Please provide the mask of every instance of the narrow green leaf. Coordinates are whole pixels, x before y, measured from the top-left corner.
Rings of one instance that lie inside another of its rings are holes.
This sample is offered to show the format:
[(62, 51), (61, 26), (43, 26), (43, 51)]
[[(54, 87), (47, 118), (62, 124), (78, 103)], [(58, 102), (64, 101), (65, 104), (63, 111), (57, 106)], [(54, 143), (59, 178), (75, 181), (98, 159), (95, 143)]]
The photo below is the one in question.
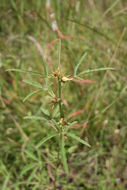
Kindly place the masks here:
[(109, 70), (115, 70), (115, 69), (111, 67), (107, 67), (105, 68), (101, 68), (93, 69), (89, 69), (85, 71), (83, 71), (80, 73), (79, 74), (79, 75), (88, 74), (94, 72), (104, 71)]
[(2, 189), (2, 190), (6, 190), (7, 189), (8, 181), (9, 183), (10, 174), (8, 174), (3, 184)]
[(87, 142), (83, 140), (79, 137), (72, 133), (68, 133), (67, 135), (72, 138), (85, 145), (89, 147), (91, 147)]
[(19, 69), (16, 69), (12, 68), (14, 69), (7, 69), (6, 72), (12, 71), (15, 72), (28, 73), (35, 75), (39, 75), (42, 76), (42, 74), (38, 72), (34, 71), (31, 71)]
[(25, 116), (24, 119), (37, 120), (43, 120), (41, 121), (47, 120), (43, 117), (39, 116)]
[(17, 12), (17, 8), (16, 4), (14, 0), (11, 0), (11, 4), (14, 10)]
[(28, 171), (32, 169), (36, 166), (37, 166), (37, 163), (33, 163), (26, 165), (23, 169), (21, 173), (21, 177), (22, 176), (28, 172)]
[(55, 126), (58, 130), (59, 132), (61, 129), (58, 122), (57, 123), (55, 119), (52, 119), (52, 121)]
[(52, 138), (58, 135), (59, 134), (56, 133), (52, 134), (48, 136), (41, 141), (36, 145), (36, 148), (38, 148), (44, 144), (46, 142)]
[(77, 72), (79, 67), (83, 61), (87, 54), (88, 53), (84, 53), (82, 57), (80, 59), (74, 70), (74, 76), (76, 77), (77, 76)]
[(40, 88), (39, 90), (34, 91), (28, 94), (23, 100), (23, 102), (24, 102), (32, 96), (37, 93), (40, 92)]
[(65, 130), (66, 130), (66, 133), (70, 128), (71, 126), (77, 123), (77, 121), (73, 121), (75, 122), (69, 123), (68, 124)]
[(34, 81), (24, 80), (22, 81), (25, 82), (27, 84), (31, 85), (35, 87), (43, 89), (42, 88), (42, 84)]
[(55, 117), (59, 117), (60, 113), (59, 112), (59, 105), (57, 105), (54, 109), (53, 114), (52, 112), (52, 117), (55, 118)]
[(29, 158), (33, 159), (31, 160), (39, 161), (35, 155), (31, 152), (27, 150), (25, 150), (25, 152)]
[(68, 153), (72, 154), (77, 148), (77, 145), (73, 145), (75, 146), (71, 146), (69, 149), (68, 147)]
[(48, 110), (43, 107), (40, 108), (43, 113), (47, 116), (50, 116), (50, 114)]
[(43, 59), (43, 66), (44, 70), (45, 80), (47, 88), (48, 88), (48, 72), (47, 65)]
[(61, 144), (61, 158), (64, 168), (65, 171), (68, 176), (69, 172), (67, 161), (66, 153), (65, 148), (64, 135), (62, 135)]

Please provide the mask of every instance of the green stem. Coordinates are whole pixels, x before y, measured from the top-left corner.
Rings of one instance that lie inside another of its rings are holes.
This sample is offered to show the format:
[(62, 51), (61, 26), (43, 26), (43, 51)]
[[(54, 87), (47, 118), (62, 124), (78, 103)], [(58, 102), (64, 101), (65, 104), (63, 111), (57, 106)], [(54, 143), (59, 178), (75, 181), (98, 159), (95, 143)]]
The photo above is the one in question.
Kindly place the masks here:
[(59, 76), (58, 79), (58, 90), (59, 104), (59, 108), (60, 114), (60, 118), (63, 118), (64, 116), (62, 108), (62, 104), (61, 91), (61, 80)]

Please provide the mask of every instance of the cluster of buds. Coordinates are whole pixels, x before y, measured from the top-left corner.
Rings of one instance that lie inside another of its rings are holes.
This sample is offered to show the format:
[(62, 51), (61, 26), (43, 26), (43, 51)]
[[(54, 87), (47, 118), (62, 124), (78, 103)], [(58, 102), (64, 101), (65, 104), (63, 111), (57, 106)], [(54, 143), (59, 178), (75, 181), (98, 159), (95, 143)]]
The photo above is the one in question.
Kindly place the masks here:
[(57, 78), (59, 78), (57, 77), (61, 78), (61, 72), (59, 66), (57, 70), (57, 71), (54, 72), (54, 77)]
[(63, 126), (67, 125), (68, 122), (63, 118), (62, 117), (59, 121), (59, 123), (62, 127)]
[(64, 82), (72, 81), (74, 79), (68, 76), (62, 76), (61, 73), (59, 66), (57, 70), (57, 72), (56, 70), (53, 74), (55, 78), (60, 78), (61, 80), (61, 82), (66, 83)]
[(62, 79), (61, 80), (61, 82), (66, 83), (64, 82), (72, 81), (81, 85), (86, 84), (91, 84), (95, 83), (95, 81), (89, 80), (79, 79), (74, 77), (66, 76), (62, 76), (61, 73), (60, 69), (58, 68), (56, 72), (54, 72), (54, 77)]
[(52, 103), (56, 104), (60, 101), (59, 100), (55, 95), (52, 99)]

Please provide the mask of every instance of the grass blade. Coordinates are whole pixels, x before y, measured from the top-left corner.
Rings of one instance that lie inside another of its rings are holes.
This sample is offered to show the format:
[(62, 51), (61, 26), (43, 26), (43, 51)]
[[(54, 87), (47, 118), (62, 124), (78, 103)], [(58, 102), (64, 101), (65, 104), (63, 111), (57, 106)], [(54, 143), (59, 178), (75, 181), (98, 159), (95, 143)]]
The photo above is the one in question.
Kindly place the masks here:
[(41, 83), (35, 82), (36, 81), (23, 80), (23, 82), (25, 82), (27, 84), (31, 85), (35, 87), (43, 89), (42, 88), (42, 87)]
[(41, 141), (37, 144), (36, 148), (38, 148), (44, 144), (46, 142), (52, 138), (58, 135), (59, 134), (56, 133), (52, 134), (48, 136)]
[(89, 147), (91, 147), (87, 142), (83, 140), (79, 137), (72, 133), (68, 133), (68, 136), (72, 138), (85, 145)]
[(80, 73), (79, 74), (79, 75), (88, 74), (94, 72), (104, 71), (111, 70), (115, 70), (115, 69), (111, 67), (107, 67), (105, 68), (101, 68), (93, 69), (89, 69), (85, 71), (83, 71)]
[(6, 72), (12, 71), (15, 72), (28, 73), (36, 75), (38, 75), (42, 76), (42, 74), (38, 72), (34, 71), (31, 71), (19, 69), (7, 69)]
[(89, 30), (90, 31), (91, 31), (96, 34), (101, 36), (102, 37), (103, 37), (108, 40), (113, 42), (115, 44), (117, 43), (105, 33), (101, 32), (100, 30), (93, 26), (88, 23), (90, 22), (81, 23), (80, 21), (71, 19), (66, 19), (69, 21), (73, 23), (78, 24), (78, 25), (83, 27)]
[(74, 70), (74, 76), (77, 76), (77, 72), (79, 67), (83, 61), (87, 54), (88, 53), (84, 53), (82, 57), (80, 59)]
[(29, 177), (28, 177), (27, 181), (27, 185), (29, 185), (33, 179), (34, 178), (35, 178), (37, 170), (38, 170), (38, 166), (36, 166), (33, 170)]
[(115, 2), (106, 10), (102, 16), (103, 19), (115, 6), (116, 6), (120, 0), (115, 0), (117, 1), (113, 1)]
[(35, 155), (31, 152), (27, 150), (25, 150), (25, 152), (29, 158), (30, 158), (35, 161), (39, 161)]
[(22, 176), (28, 172), (28, 171), (32, 169), (36, 166), (37, 166), (37, 163), (33, 163), (26, 165), (23, 169), (21, 173), (21, 177)]
[(39, 92), (40, 92), (40, 88), (39, 90), (34, 91), (28, 94), (23, 100), (23, 102), (24, 102), (30, 98), (30, 97)]
[(44, 52), (39, 42), (32, 36), (28, 36), (29, 39), (34, 43), (42, 58), (43, 68), (44, 70), (45, 80), (47, 88), (48, 88), (48, 70), (46, 62), (47, 58), (47, 57)]
[(2, 190), (6, 190), (7, 188), (8, 182), (10, 177), (9, 173), (5, 180), (3, 184)]
[(65, 171), (68, 176), (69, 172), (67, 161), (66, 153), (65, 148), (64, 135), (62, 135), (61, 144), (61, 158), (64, 168)]
[(40, 116), (25, 116), (24, 119), (37, 120), (44, 120), (42, 121), (46, 120), (46, 119)]

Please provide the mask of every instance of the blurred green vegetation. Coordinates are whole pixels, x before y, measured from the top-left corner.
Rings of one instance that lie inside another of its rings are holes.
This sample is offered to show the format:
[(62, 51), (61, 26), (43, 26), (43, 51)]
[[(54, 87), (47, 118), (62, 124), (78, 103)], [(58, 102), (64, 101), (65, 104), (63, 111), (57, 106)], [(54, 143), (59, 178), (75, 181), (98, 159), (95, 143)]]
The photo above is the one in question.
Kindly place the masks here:
[[(95, 80), (97, 84), (89, 85), (79, 85), (75, 83), (68, 83), (63, 86), (64, 99), (65, 105), (64, 110), (66, 119), (75, 111), (84, 109), (84, 112), (69, 120), (76, 120), (80, 124), (72, 130), (92, 145), (90, 149), (74, 142), (70, 140), (67, 141), (66, 146), (68, 162), (70, 173), (69, 177), (66, 177), (62, 165), (57, 166), (57, 156), (58, 148), (57, 139), (52, 139), (42, 146), (37, 153), (33, 147), (44, 137), (53, 130), (44, 121), (29, 121), (22, 118), (27, 115), (41, 115), (41, 107), (47, 108), (52, 115), (55, 112), (51, 105), (49, 96), (44, 92), (34, 95), (28, 101), (23, 102), (24, 97), (37, 88), (29, 86), (22, 81), (25, 80), (30, 80), (39, 82), (43, 84), (44, 80), (41, 76), (29, 73), (9, 72), (5, 70), (13, 68), (34, 71), (44, 74), (43, 67), (43, 60), (38, 51), (35, 45), (28, 37), (31, 36), (39, 42), (45, 54), (49, 59), (48, 66), (50, 74), (57, 70), (58, 60), (58, 43), (54, 44), (52, 48), (48, 48), (48, 44), (57, 38), (57, 34), (51, 30), (51, 23), (45, 7), (45, 1), (41, 0), (34, 1), (22, 0), (0, 0), (0, 189), (4, 190), (51, 189), (72, 190), (125, 190), (127, 186), (127, 100), (127, 16), (127, 0), (72, 0), (68, 1), (56, 0), (52, 1), (52, 8), (56, 15), (57, 22), (60, 29), (64, 35), (72, 35), (74, 39), (63, 39), (61, 50), (61, 62), (64, 76), (73, 76), (75, 67), (83, 55), (87, 54), (78, 70), (79, 73), (88, 69), (96, 69), (106, 67), (113, 67), (116, 71), (106, 71), (89, 73), (81, 76), (85, 79)], [(87, 127), (83, 128), (82, 124), (88, 121)], [(55, 92), (56, 86), (55, 81), (53, 87)]]

